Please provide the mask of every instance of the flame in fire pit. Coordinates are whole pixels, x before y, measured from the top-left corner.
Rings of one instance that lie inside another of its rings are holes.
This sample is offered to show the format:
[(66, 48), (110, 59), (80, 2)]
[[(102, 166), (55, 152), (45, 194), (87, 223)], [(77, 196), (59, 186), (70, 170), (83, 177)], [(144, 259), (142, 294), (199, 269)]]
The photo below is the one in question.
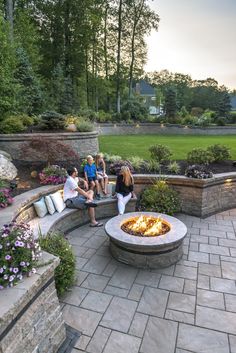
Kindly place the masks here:
[(127, 233), (138, 236), (143, 236), (145, 237), (162, 235), (166, 233), (170, 230), (170, 227), (168, 223), (162, 219), (151, 216), (146, 216), (142, 215), (138, 217), (132, 217), (127, 220), (121, 225), (121, 229)]

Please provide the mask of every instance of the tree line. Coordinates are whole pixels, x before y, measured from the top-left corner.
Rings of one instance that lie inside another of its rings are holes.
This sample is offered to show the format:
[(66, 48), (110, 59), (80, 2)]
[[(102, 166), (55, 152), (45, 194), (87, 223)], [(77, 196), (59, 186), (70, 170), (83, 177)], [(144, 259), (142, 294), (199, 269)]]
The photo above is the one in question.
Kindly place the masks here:
[(64, 114), (76, 112), (82, 109), (113, 111), (120, 113), (122, 102), (132, 97), (133, 91), (133, 82), (144, 74), (143, 69), (147, 56), (147, 50), (145, 39), (152, 29), (158, 30), (159, 16), (150, 7), (147, 0), (5, 0), (0, 6), (0, 117), (10, 113), (21, 112), (28, 114), (37, 114), (48, 109), (59, 111)]
[(193, 80), (190, 75), (169, 72), (168, 70), (161, 70), (163, 71), (146, 74), (146, 80), (156, 88), (157, 100), (157, 105), (163, 105), (167, 116), (174, 119), (177, 113), (185, 108), (190, 113), (193, 108), (198, 108), (203, 111), (208, 109), (214, 111), (219, 117), (225, 117), (231, 108), (230, 99), (230, 95), (235, 93), (234, 92), (230, 92), (228, 88), (224, 86), (219, 86), (217, 81), (211, 77), (204, 80)]

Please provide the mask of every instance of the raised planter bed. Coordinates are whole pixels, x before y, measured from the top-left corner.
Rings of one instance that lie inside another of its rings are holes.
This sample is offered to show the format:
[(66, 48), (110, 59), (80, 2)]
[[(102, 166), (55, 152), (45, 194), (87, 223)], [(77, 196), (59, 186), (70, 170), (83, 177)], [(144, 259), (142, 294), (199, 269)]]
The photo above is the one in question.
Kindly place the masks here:
[[(68, 144), (74, 151), (78, 152), (80, 157), (82, 158), (89, 154), (93, 155), (97, 153), (99, 148), (98, 145), (98, 133), (96, 132), (81, 133), (75, 132), (71, 133), (67, 132), (68, 133), (59, 132), (61, 133), (38, 133), (6, 134), (0, 134), (0, 149), (10, 153), (13, 159), (17, 159), (25, 161), (37, 161), (33, 153), (28, 159), (24, 158), (21, 153), (20, 148), (22, 143), (33, 140), (37, 137), (41, 136), (46, 139), (54, 139), (61, 142)], [(45, 160), (43, 155), (41, 161)]]

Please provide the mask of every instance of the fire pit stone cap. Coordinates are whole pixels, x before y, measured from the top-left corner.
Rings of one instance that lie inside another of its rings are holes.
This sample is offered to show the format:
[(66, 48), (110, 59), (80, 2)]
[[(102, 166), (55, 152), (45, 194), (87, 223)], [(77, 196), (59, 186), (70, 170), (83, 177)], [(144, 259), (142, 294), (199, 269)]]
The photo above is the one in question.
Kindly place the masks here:
[[(107, 222), (105, 226), (105, 230), (107, 234), (110, 238), (116, 242), (132, 247), (149, 247), (157, 247), (162, 248), (167, 247), (174, 247), (178, 243), (182, 242), (187, 233), (187, 228), (185, 224), (181, 221), (174, 217), (165, 214), (152, 212), (134, 212), (116, 216), (112, 218)], [(144, 237), (134, 236), (129, 234), (125, 232), (121, 229), (121, 224), (129, 219), (129, 218), (142, 216), (140, 215), (151, 216), (165, 220), (170, 226), (170, 231), (163, 235), (156, 236), (152, 237)]]

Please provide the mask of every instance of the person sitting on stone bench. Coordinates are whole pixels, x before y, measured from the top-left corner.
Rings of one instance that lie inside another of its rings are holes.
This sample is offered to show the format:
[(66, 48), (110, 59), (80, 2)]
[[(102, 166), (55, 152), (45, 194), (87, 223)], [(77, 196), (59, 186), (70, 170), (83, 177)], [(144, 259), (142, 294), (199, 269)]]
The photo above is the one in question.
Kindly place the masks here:
[(86, 191), (78, 186), (78, 182), (82, 180), (84, 183), (85, 188), (87, 188), (87, 183), (82, 178), (78, 178), (78, 172), (75, 167), (71, 167), (67, 169), (68, 176), (64, 186), (64, 195), (63, 195), (65, 203), (68, 208), (83, 209), (87, 208), (90, 220), (90, 227), (99, 227), (103, 225), (102, 223), (96, 221), (94, 208), (97, 206), (93, 199), (94, 192), (91, 190)]
[(96, 197), (99, 201), (101, 197), (100, 194), (100, 185), (98, 181), (97, 174), (97, 169), (92, 156), (88, 154), (87, 159), (87, 163), (84, 168), (84, 173), (85, 179), (87, 182), (89, 186), (89, 187), (93, 192), (96, 187)]

